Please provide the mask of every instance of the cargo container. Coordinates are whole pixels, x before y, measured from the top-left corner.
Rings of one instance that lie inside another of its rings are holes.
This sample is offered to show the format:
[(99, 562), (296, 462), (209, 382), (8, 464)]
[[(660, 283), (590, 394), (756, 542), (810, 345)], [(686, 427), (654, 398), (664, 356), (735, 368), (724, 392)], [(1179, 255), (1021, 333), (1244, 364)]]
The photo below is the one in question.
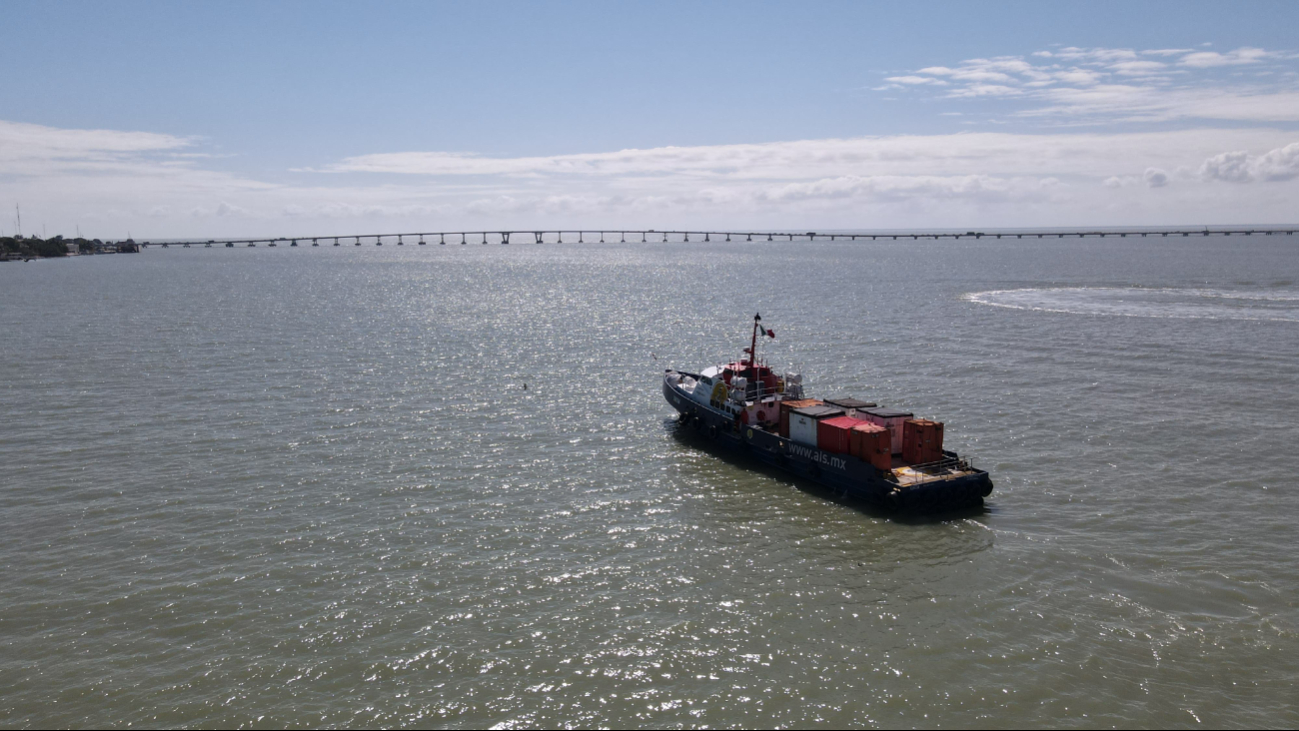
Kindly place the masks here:
[(939, 461), (942, 457), (943, 423), (924, 419), (907, 419), (904, 423), (904, 438), (902, 456), (904, 461), (910, 464), (922, 464)]
[(844, 398), (826, 399), (824, 403), (842, 408), (848, 411), (873, 407), (878, 405), (873, 402), (868, 402), (849, 397)]
[(851, 454), (851, 441), (850, 437), (853, 427), (869, 423), (846, 415), (837, 417), (823, 419), (818, 422), (817, 429), (817, 445), (821, 450), (829, 452)]
[(904, 421), (913, 417), (914, 413), (881, 407), (870, 407), (857, 410), (857, 417), (886, 428), (890, 431), (890, 440), (893, 454), (901, 454), (904, 440)]
[(889, 470), (892, 466), (892, 450), (889, 430), (885, 427), (867, 422), (863, 422), (852, 429), (850, 436), (850, 454), (864, 461), (868, 462), (878, 469), (883, 470)]
[(800, 408), (822, 404), (822, 401), (814, 399), (803, 399), (801, 400), (784, 400), (779, 403), (778, 434), (783, 437), (789, 438), (789, 416), (791, 409)]
[(844, 416), (844, 411), (840, 408), (823, 405), (813, 405), (807, 407), (792, 409), (789, 413), (789, 438), (794, 442), (814, 447), (818, 447), (818, 424), (820, 420)]

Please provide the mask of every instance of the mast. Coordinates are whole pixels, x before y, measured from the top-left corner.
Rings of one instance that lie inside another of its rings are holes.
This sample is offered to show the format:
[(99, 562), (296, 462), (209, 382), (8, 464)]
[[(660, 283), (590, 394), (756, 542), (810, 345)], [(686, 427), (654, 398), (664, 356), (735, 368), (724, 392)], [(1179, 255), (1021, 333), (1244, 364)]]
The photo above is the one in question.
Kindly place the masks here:
[(756, 377), (756, 339), (758, 332), (759, 324), (761, 320), (760, 314), (755, 313), (751, 346), (749, 350), (750, 359), (749, 357), (749, 378), (752, 379)]

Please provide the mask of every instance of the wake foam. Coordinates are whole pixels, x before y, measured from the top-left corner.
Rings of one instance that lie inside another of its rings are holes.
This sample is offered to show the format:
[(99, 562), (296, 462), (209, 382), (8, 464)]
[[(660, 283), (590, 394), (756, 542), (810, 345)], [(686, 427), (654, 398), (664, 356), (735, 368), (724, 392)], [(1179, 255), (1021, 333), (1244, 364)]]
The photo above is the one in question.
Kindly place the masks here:
[(1156, 318), (1242, 320), (1299, 322), (1299, 294), (1291, 290), (1273, 292), (1178, 288), (1063, 287), (1059, 288), (1032, 288), (975, 292), (964, 295), (964, 299), (980, 304), (1011, 309), (1073, 314)]

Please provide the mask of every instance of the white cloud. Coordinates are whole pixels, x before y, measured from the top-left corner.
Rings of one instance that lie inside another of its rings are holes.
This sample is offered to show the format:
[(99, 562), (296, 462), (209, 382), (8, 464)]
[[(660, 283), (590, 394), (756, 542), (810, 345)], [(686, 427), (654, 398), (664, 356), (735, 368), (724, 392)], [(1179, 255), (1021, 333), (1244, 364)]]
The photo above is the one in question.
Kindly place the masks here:
[(1123, 61), (1109, 66), (1116, 74), (1127, 76), (1147, 76), (1164, 72), (1167, 68), (1167, 64), (1161, 62), (1151, 61)]
[(1235, 151), (1217, 154), (1205, 160), (1199, 168), (1199, 176), (1206, 180), (1211, 180), (1242, 183), (1258, 180), (1270, 182), (1287, 181), (1299, 177), (1299, 141), (1280, 148), (1274, 149), (1260, 156), (1253, 156), (1245, 151)]
[(955, 98), (966, 97), (995, 97), (1018, 96), (1024, 94), (1023, 90), (1004, 85), (975, 83), (960, 89), (953, 90), (948, 96)]
[[(426, 151), (390, 152), (346, 158), (319, 171), (288, 173), (277, 183), (209, 168), (227, 162), (188, 156), (177, 166), (174, 151), (192, 152), (196, 144), (177, 137), (109, 133), (91, 144), (35, 145), (21, 150), (22, 173), (0, 173), (0, 200), (21, 200), (25, 216), (69, 229), (76, 223), (100, 236), (123, 235), (128, 227), (137, 237), (338, 234), (363, 230), (454, 230), (460, 227), (531, 227), (574, 224), (661, 227), (670, 225), (825, 226), (1047, 225), (1060, 222), (1139, 223), (1156, 216), (1192, 215), (1198, 220), (1254, 215), (1272, 220), (1290, 217), (1299, 174), (1299, 144), (1293, 131), (1259, 128), (1227, 129), (1208, 128), (1152, 133), (1053, 132), (1049, 134), (990, 132), (800, 140), (768, 143), (649, 148), (550, 156), (489, 157), (463, 152)], [(1274, 181), (1265, 186), (1221, 186), (1215, 180), (1231, 179), (1230, 156), (1210, 166), (1225, 150), (1244, 150), (1244, 180)], [(87, 139), (41, 132), (41, 139)], [(1117, 198), (1105, 186), (1126, 188)]]
[(895, 77), (887, 77), (886, 81), (892, 82), (897, 84), (916, 85), (932, 84), (937, 85), (946, 85), (949, 83), (938, 78), (915, 76), (899, 76)]
[[(971, 58), (953, 66), (929, 66), (895, 79), (909, 78), (911, 93), (924, 94), (927, 85), (918, 80), (928, 78), (950, 82), (938, 95), (952, 100), (1007, 99), (1016, 105), (1008, 114), (1021, 119), (1055, 119), (1077, 124), (1168, 121), (1183, 119), (1201, 119), (1270, 122), (1299, 122), (1299, 91), (1296, 87), (1296, 56), (1246, 46), (1226, 53), (1185, 49), (1152, 49), (1146, 50), (1068, 47), (1050, 51), (1037, 51), (1026, 57)], [(1217, 69), (1225, 66), (1250, 67), (1237, 72), (1246, 76), (1225, 80)]]
[(1098, 83), (1104, 78), (1104, 74), (1094, 71), (1076, 68), (1072, 68), (1055, 72), (1051, 75), (1057, 80), (1064, 83), (1087, 86), (1093, 85)]
[(1224, 54), (1209, 51), (1190, 53), (1185, 56), (1178, 62), (1182, 65), (1197, 68), (1208, 68), (1222, 66), (1258, 63), (1272, 55), (1262, 49), (1245, 47)]

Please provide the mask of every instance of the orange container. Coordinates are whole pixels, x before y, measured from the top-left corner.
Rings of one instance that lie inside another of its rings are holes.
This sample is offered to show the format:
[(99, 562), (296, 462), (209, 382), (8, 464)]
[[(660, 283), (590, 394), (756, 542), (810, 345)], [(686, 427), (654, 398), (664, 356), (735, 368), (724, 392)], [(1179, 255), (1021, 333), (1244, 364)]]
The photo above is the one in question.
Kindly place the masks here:
[(825, 451), (836, 453), (851, 453), (851, 434), (854, 427), (868, 422), (848, 416), (840, 416), (817, 421), (817, 447)]
[(850, 433), (850, 454), (864, 461), (869, 462), (878, 469), (885, 470), (892, 469), (892, 453), (890, 432), (886, 427), (867, 422), (855, 426)]
[(784, 400), (779, 403), (779, 419), (778, 432), (781, 437), (789, 438), (789, 415), (791, 410), (815, 405), (819, 405), (824, 402), (816, 399), (804, 399), (800, 400)]
[(920, 464), (937, 461), (942, 458), (943, 423), (924, 419), (907, 419), (903, 426), (904, 437), (903, 450), (903, 460), (910, 464)]

